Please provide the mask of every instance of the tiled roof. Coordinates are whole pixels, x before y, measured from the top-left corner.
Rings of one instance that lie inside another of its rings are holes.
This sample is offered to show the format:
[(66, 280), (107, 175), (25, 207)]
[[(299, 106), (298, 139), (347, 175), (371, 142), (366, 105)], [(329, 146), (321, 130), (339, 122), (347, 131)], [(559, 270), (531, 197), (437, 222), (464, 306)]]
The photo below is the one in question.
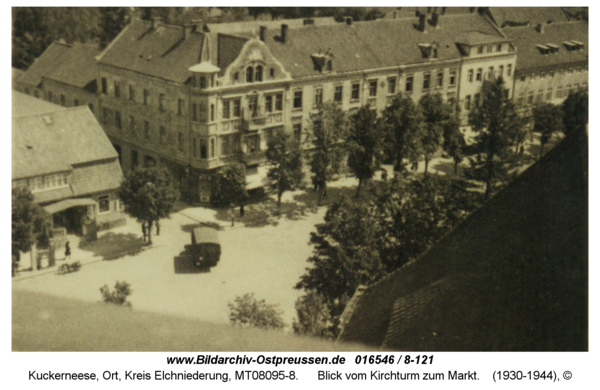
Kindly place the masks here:
[(240, 53), (243, 46), (248, 40), (247, 38), (239, 37), (218, 33), (218, 65), (221, 70), (221, 76), (228, 66), (237, 58)]
[(51, 190), (47, 190), (33, 193), (34, 197), (34, 201), (37, 203), (46, 203), (60, 200), (68, 198), (74, 196), (73, 189), (69, 186), (70, 187), (65, 187), (57, 189)]
[(51, 72), (56, 66), (62, 62), (65, 55), (70, 50), (71, 46), (63, 43), (53, 42), (29, 68), (19, 81), (25, 84), (37, 87), (41, 82), (43, 76)]
[(57, 111), (13, 118), (12, 125), (12, 178), (16, 179), (36, 176), (57, 172), (71, 171), (73, 165), (100, 160), (110, 159), (118, 157), (117, 153), (88, 107), (76, 107)]
[(66, 109), (66, 108), (32, 96), (16, 91), (12, 91), (12, 117), (24, 116), (62, 110)]
[(79, 43), (73, 45), (70, 49), (63, 53), (62, 57), (58, 64), (46, 73), (44, 77), (76, 87), (83, 88), (95, 82), (97, 76), (96, 61), (95, 57), (100, 54), (100, 49), (95, 46)]
[(565, 22), (569, 20), (564, 10), (560, 7), (489, 7), (489, 13), (496, 22), (499, 27), (504, 27), (513, 23), (526, 23), (533, 24), (553, 22)]
[(183, 27), (166, 25), (160, 25), (156, 28), (152, 28), (152, 23), (135, 19), (110, 45), (101, 56), (98, 62), (104, 64), (179, 83), (184, 83), (190, 76), (189, 67), (200, 63), (204, 34), (197, 32), (191, 33), (188, 39), (184, 39)]
[[(268, 29), (280, 28), (281, 24), (286, 24), (290, 27), (300, 27), (304, 25), (304, 19), (297, 19), (264, 20), (224, 23), (209, 23), (205, 25), (205, 31), (213, 33), (221, 33), (232, 34), (244, 32), (249, 32), (257, 36), (261, 26), (265, 26)], [(332, 25), (337, 23), (333, 17), (318, 17), (316, 18), (310, 18), (315, 26), (328, 25)]]
[(334, 72), (348, 72), (410, 64), (425, 63), (431, 61), (424, 57), (418, 46), (419, 43), (439, 43), (439, 60), (459, 59), (461, 55), (456, 45), (456, 38), (465, 33), (477, 33), (481, 41), (507, 40), (486, 18), (476, 14), (448, 15), (439, 17), (439, 28), (434, 28), (427, 22), (427, 33), (423, 33), (415, 28), (419, 18), (405, 19), (389, 19), (365, 22), (354, 22), (350, 25), (343, 23), (325, 26), (308, 26), (288, 29), (285, 44), (278, 41), (280, 30), (267, 30), (265, 41), (272, 53), (295, 78), (321, 74), (315, 68), (311, 55), (315, 53), (329, 51), (334, 54)]
[(77, 196), (115, 189), (120, 187), (123, 177), (121, 169), (117, 159), (113, 158), (114, 159), (77, 166), (74, 166), (72, 176), (72, 182), (71, 186), (73, 190), (74, 195)]
[[(576, 62), (587, 61), (589, 52), (588, 43), (588, 23), (581, 21), (574, 21), (576, 22), (556, 23), (544, 25), (544, 33), (538, 32), (534, 26), (529, 26), (505, 28), (502, 30), (505, 34), (513, 39), (517, 48), (517, 69), (525, 69), (565, 64)], [(568, 51), (563, 42), (573, 40), (579, 41), (585, 44), (582, 50)], [(560, 47), (558, 53), (542, 54), (537, 45), (545, 45), (549, 43)]]
[[(499, 193), (434, 245), (419, 258), (367, 288), (362, 295), (340, 337), (342, 341), (362, 342), (371, 345), (403, 350), (454, 350), (571, 351), (588, 349), (588, 228), (587, 138), (583, 135), (568, 137)], [(437, 289), (445, 290), (433, 297), (429, 296)]]

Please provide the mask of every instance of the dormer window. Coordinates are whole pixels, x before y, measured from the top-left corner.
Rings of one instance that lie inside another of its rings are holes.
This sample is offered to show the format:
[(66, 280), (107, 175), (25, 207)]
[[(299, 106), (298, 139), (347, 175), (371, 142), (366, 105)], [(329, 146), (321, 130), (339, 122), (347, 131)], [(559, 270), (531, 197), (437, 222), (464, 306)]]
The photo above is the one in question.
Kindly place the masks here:
[(259, 82), (263, 80), (263, 67), (260, 65), (259, 64), (256, 68), (255, 77), (255, 81)]
[(549, 49), (549, 53), (557, 53), (559, 50), (559, 46), (551, 43), (548, 43), (543, 46), (545, 46)]
[(574, 41), (573, 39), (572, 43), (575, 44), (575, 49), (573, 50), (583, 50), (584, 46), (584, 43), (579, 41)]
[(250, 83), (253, 82), (254, 74), (254, 70), (252, 66), (248, 66), (246, 70), (246, 82)]
[(311, 55), (314, 65), (314, 69), (322, 73), (329, 72), (333, 72), (333, 54), (328, 51), (324, 54), (319, 51), (319, 53), (313, 54)]
[(540, 44), (536, 45), (536, 46), (542, 55), (546, 55), (546, 54), (550, 53), (550, 48), (548, 46)]
[(439, 46), (437, 42), (434, 42), (430, 44), (428, 43), (422, 43), (418, 44), (419, 48), (421, 51), (424, 58), (433, 59), (438, 59), (439, 51)]

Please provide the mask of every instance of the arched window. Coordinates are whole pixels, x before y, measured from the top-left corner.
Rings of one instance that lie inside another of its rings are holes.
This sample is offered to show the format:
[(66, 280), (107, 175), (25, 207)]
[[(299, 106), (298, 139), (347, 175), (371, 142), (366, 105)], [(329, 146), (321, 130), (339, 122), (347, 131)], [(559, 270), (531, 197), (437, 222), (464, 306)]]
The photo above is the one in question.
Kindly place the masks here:
[(256, 67), (255, 81), (260, 82), (258, 81), (262, 81), (263, 68), (260, 65)]
[(253, 82), (254, 77), (254, 72), (253, 67), (249, 66), (246, 71), (246, 82), (251, 83), (249, 82)]

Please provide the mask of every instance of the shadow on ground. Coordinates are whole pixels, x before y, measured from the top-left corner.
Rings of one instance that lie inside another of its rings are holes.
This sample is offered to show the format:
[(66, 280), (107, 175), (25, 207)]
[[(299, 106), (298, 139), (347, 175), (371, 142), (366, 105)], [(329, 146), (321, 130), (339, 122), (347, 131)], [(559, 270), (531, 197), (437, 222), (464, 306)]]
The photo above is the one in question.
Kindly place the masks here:
[(142, 251), (144, 247), (143, 243), (138, 235), (131, 233), (126, 234), (122, 233), (117, 234), (109, 232), (94, 241), (80, 242), (79, 249), (90, 252), (93, 252), (95, 256), (100, 256), (104, 260), (113, 260), (121, 257), (125, 255), (133, 255)]
[(191, 233), (194, 228), (201, 227), (208, 227), (212, 228), (216, 230), (223, 230), (223, 227), (219, 224), (215, 222), (201, 222), (199, 223), (183, 225), (181, 226), (181, 230), (187, 233)]

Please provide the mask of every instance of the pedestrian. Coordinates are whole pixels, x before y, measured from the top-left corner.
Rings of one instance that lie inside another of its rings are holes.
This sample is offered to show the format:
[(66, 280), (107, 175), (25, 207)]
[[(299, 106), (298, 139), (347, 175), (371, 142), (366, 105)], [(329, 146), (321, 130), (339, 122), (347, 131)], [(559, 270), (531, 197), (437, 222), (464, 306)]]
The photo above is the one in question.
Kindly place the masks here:
[(70, 244), (68, 240), (65, 244), (65, 260), (69, 259), (71, 255), (71, 253)]
[(142, 225), (142, 231), (143, 235), (142, 240), (144, 243), (147, 241), (147, 233), (148, 235), (147, 229), (146, 222), (143, 222)]
[(244, 206), (244, 204), (241, 204), (240, 207), (240, 216), (243, 217), (244, 217), (245, 213)]
[(157, 218), (156, 223), (156, 235), (159, 236), (160, 234), (160, 228), (159, 221)]
[(384, 169), (381, 175), (381, 179), (382, 181), (386, 181), (387, 180), (387, 176), (388, 176), (386, 169), (385, 171)]

